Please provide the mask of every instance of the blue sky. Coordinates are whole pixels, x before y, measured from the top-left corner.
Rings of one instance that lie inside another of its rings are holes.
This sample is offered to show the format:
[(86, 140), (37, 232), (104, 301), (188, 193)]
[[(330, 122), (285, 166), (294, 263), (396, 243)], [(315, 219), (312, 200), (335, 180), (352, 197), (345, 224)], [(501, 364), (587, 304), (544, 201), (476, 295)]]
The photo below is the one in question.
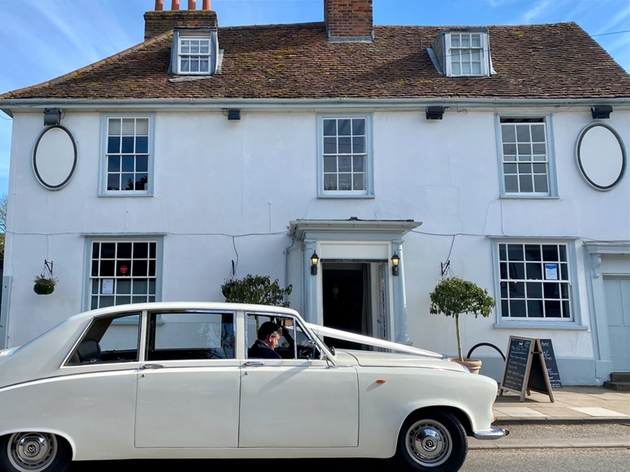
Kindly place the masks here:
[[(144, 27), (143, 12), (154, 9), (154, 0), (0, 0), (0, 65), (0, 93), (40, 83), (94, 62), (142, 42)], [(434, 26), (536, 24), (574, 21), (595, 38), (626, 71), (630, 71), (630, 0), (373, 0), (374, 22), (378, 25), (429, 25)], [(211, 0), (211, 6), (217, 13), (220, 26), (309, 22), (323, 20), (323, 0)], [(0, 112), (0, 194), (7, 194), (11, 130), (11, 119)], [(164, 0), (165, 8), (170, 10), (171, 0)], [(180, 0), (183, 9), (187, 7), (187, 0)], [(199, 9), (203, 0), (197, 0)]]

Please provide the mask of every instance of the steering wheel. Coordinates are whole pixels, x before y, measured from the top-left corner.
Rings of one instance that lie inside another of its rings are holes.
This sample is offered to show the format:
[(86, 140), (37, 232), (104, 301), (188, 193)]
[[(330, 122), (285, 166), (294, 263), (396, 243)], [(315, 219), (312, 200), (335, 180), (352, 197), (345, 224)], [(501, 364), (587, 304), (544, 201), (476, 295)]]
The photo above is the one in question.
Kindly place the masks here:
[(298, 344), (298, 358), (305, 359), (315, 359), (316, 347), (311, 341), (306, 344)]

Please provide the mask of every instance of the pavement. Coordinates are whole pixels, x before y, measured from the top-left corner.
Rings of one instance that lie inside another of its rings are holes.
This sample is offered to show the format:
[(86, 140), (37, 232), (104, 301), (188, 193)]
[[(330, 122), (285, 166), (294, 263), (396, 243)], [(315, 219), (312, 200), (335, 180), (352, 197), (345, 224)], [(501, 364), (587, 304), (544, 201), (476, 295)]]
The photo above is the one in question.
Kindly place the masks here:
[(493, 406), (494, 413), (497, 418), (496, 425), (523, 424), (532, 424), (536, 423), (549, 424), (630, 424), (630, 392), (610, 390), (603, 387), (564, 387), (552, 390), (554, 402), (550, 401), (550, 396), (532, 391), (530, 395), (525, 397), (522, 403), (519, 394), (503, 391), (503, 395), (498, 395)]

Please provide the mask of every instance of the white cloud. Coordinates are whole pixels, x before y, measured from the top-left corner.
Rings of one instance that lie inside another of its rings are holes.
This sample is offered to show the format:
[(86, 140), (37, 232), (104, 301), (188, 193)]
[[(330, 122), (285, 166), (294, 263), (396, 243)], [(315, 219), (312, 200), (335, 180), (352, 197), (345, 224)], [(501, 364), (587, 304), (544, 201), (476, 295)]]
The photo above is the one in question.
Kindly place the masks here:
[(626, 30), (630, 28), (630, 2), (624, 6), (613, 16), (606, 21), (606, 26), (609, 32), (613, 31), (619, 27)]
[(535, 5), (524, 13), (521, 17), (522, 23), (529, 24), (544, 16), (548, 8), (551, 3), (549, 0), (541, 0)]
[(490, 7), (495, 8), (501, 8), (507, 5), (517, 3), (522, 0), (485, 0), (485, 2), (489, 4)]

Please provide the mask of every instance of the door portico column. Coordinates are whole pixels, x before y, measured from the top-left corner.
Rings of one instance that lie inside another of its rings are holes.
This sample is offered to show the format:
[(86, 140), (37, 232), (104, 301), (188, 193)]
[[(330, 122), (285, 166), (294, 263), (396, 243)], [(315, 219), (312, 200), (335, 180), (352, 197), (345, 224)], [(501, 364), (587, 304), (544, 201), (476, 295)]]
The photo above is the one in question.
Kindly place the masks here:
[(392, 249), (400, 258), (398, 276), (392, 276), (393, 283), (394, 319), (394, 324), (396, 336), (396, 342), (407, 345), (412, 344), (408, 336), (407, 327), (407, 318), (404, 270), (403, 243), (401, 239), (392, 241)]

